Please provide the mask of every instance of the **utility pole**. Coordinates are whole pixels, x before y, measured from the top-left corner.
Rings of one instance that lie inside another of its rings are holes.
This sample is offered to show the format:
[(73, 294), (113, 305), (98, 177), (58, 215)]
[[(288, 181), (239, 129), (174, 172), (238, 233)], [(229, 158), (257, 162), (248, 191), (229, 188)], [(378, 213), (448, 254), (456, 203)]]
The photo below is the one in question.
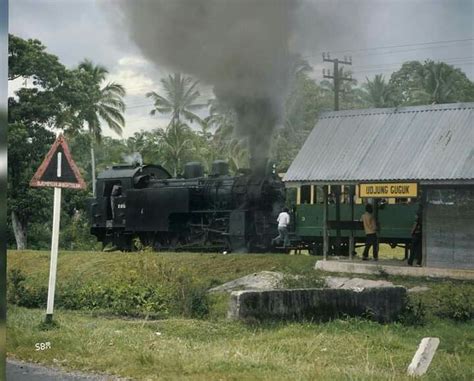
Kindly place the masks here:
[(333, 79), (334, 87), (334, 110), (337, 111), (339, 110), (339, 88), (342, 81), (353, 81), (352, 76), (346, 77), (342, 77), (342, 70), (339, 69), (339, 64), (348, 65), (352, 65), (352, 57), (346, 57), (345, 55), (343, 60), (337, 58), (333, 59), (330, 57), (330, 53), (323, 53), (323, 62), (333, 62), (333, 76), (330, 70), (327, 71), (327, 75), (325, 69), (323, 69), (323, 77), (326, 78)]
[[(352, 81), (352, 76), (348, 77), (344, 77), (342, 72), (342, 68), (339, 70), (339, 64), (348, 65), (352, 65), (352, 57), (346, 57), (345, 55), (343, 60), (336, 58), (332, 59), (329, 52), (322, 54), (323, 62), (333, 62), (333, 76), (329, 69), (326, 75), (326, 69), (323, 69), (323, 77), (326, 78), (333, 79), (334, 87), (334, 110), (337, 111), (339, 110), (339, 90), (340, 84), (344, 81)], [(336, 255), (340, 255), (341, 247), (340, 211), (341, 185), (331, 186), (332, 194), (333, 192), (335, 198), (336, 218), (337, 227), (336, 228), (336, 246), (335, 244)], [(332, 189), (335, 188), (334, 193)]]

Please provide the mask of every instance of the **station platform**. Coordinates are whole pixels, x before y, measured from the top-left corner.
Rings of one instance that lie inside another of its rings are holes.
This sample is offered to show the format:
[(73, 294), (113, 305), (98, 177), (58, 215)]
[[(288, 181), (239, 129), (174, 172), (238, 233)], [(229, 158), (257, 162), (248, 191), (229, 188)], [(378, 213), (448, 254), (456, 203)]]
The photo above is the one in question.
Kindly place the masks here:
[(470, 280), (474, 281), (474, 269), (470, 270), (466, 269), (452, 269), (428, 267), (415, 267), (409, 266), (404, 262), (393, 260), (365, 261), (363, 262), (359, 259), (354, 260), (342, 259), (329, 259), (327, 260), (318, 260), (315, 265), (315, 269), (328, 272), (343, 273), (380, 275), (385, 274), (400, 276), (427, 277), (430, 278), (444, 278), (462, 280)]

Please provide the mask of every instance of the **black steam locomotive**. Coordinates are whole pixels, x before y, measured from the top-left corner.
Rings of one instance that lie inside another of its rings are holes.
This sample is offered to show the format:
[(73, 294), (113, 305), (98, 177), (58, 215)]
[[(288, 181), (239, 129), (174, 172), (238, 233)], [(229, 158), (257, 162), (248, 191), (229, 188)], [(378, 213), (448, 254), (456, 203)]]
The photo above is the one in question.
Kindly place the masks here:
[(223, 161), (215, 161), (212, 165), (211, 174), (204, 176), (202, 164), (196, 162), (186, 163), (183, 177), (174, 178), (160, 165), (126, 165), (114, 166), (101, 173), (97, 178), (96, 197), (91, 200), (91, 232), (105, 245), (110, 244), (123, 251), (133, 250), (138, 238), (141, 245), (158, 250), (186, 250), (213, 251), (224, 250), (238, 252), (263, 252), (269, 250), (276, 231), (276, 219), (285, 201), (284, 185), (276, 175), (271, 173), (243, 171), (235, 176), (229, 175), (228, 164)]

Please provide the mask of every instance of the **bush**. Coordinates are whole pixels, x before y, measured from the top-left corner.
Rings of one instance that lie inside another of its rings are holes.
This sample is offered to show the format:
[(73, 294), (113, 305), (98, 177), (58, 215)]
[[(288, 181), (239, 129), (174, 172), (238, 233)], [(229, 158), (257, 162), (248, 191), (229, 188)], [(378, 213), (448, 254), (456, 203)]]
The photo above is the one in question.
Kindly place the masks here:
[(403, 324), (409, 326), (421, 326), (425, 324), (426, 320), (426, 307), (421, 301), (415, 302), (408, 300), (405, 305), (405, 309), (400, 316), (399, 321)]
[(198, 318), (202, 318), (206, 317), (209, 313), (209, 301), (208, 294), (206, 289), (201, 287), (194, 287), (189, 289), (185, 297), (183, 305), (183, 315), (187, 317)]
[(459, 321), (463, 322), (471, 320), (474, 316), (474, 307), (473, 303), (472, 296), (465, 292), (452, 292), (450, 297), (444, 298), (439, 304), (436, 313), (439, 317), (451, 319), (455, 321)]
[(70, 284), (62, 286), (62, 291), (58, 294), (57, 305), (67, 309), (107, 310), (115, 314), (124, 315), (151, 315), (164, 316), (168, 313), (166, 298), (166, 293), (158, 287), (137, 283), (128, 284), (120, 283), (98, 284), (100, 283), (90, 283), (85, 285), (75, 284)]
[[(186, 272), (170, 268), (160, 284), (152, 284), (141, 278), (117, 279), (106, 282), (90, 281), (84, 284), (80, 279), (58, 284), (56, 288), (55, 307), (73, 310), (106, 311), (114, 314), (128, 316), (143, 316), (164, 317), (171, 313), (182, 316), (194, 318), (203, 318), (209, 314), (210, 304), (206, 287), (198, 283)], [(26, 279), (22, 272), (16, 268), (9, 272), (9, 280), (8, 301), (13, 304), (31, 308), (42, 308), (46, 305), (47, 295), (47, 287), (35, 285), (27, 287), (25, 283)]]
[[(170, 315), (194, 318), (203, 318), (209, 315), (210, 303), (207, 292), (208, 284), (194, 277), (191, 271), (180, 267), (161, 263), (151, 269), (139, 254), (136, 258), (136, 268), (117, 276), (85, 278), (78, 276), (72, 276), (56, 285), (55, 307), (73, 310), (84, 310), (104, 312), (127, 316), (143, 316), (160, 318)], [(26, 279), (23, 273), (18, 269), (10, 271), (9, 292), (9, 302), (16, 305), (34, 308), (39, 308), (45, 306), (47, 298), (47, 284), (45, 277), (39, 278)]]
[(174, 312), (175, 314), (193, 318), (203, 318), (209, 314), (209, 307), (210, 303), (206, 287), (197, 283), (187, 274), (183, 272), (180, 272), (175, 279), (175, 283), (172, 288), (172, 298), (174, 301)]
[(7, 298), (8, 302), (19, 306), (31, 308), (42, 308), (46, 306), (47, 294), (47, 287), (43, 286), (35, 288), (36, 287), (25, 287), (25, 281), (26, 279), (20, 269), (11, 269), (8, 275), (8, 281)]

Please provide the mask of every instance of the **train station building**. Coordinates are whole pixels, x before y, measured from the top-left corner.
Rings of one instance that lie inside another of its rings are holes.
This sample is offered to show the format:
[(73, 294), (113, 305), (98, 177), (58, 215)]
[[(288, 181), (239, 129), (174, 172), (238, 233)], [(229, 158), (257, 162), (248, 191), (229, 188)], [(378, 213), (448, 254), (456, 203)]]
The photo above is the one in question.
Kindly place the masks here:
[[(460, 269), (474, 269), (474, 103), (449, 104), (379, 109), (349, 110), (323, 113), (298, 154), (283, 178), (288, 188), (296, 188), (297, 217), (303, 231), (298, 234), (309, 234), (317, 225), (305, 211), (312, 205), (322, 208), (322, 234), (324, 242), (323, 252), (326, 257), (330, 251), (330, 241), (349, 234), (349, 253), (353, 252), (354, 245), (363, 241), (363, 232), (357, 224), (364, 204), (369, 202), (378, 206), (382, 242), (399, 244), (396, 237), (406, 237), (400, 241), (409, 247), (408, 238), (417, 213), (421, 214), (423, 266), (430, 267)], [(389, 231), (384, 231), (384, 219), (389, 222), (391, 217), (403, 222)], [(339, 204), (347, 202), (350, 206), (345, 213)]]

